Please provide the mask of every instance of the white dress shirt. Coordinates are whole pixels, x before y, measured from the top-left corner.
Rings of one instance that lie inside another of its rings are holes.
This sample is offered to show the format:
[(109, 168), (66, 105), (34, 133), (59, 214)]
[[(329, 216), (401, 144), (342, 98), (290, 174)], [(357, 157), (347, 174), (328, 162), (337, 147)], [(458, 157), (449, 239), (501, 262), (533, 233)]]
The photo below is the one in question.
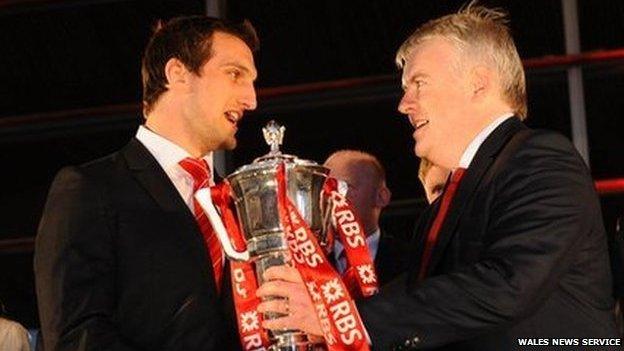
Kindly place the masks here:
[[(178, 145), (141, 125), (137, 130), (136, 137), (148, 150), (155, 158), (167, 175), (192, 213), (194, 213), (193, 197), (194, 195), (193, 190), (194, 180), (191, 175), (184, 170), (178, 163), (186, 157), (192, 157), (188, 152)], [(214, 180), (212, 156), (212, 151), (201, 158), (206, 161), (211, 171), (209, 181), (210, 186), (214, 185)], [(224, 256), (222, 250), (222, 264), (225, 264)]]
[(508, 119), (513, 117), (515, 115), (511, 112), (504, 114), (496, 119), (483, 129), (472, 141), (468, 146), (462, 155), (459, 162), (459, 167), (467, 169), (472, 161), (475, 155), (479, 148), (488, 136), (501, 124)]
[[(193, 185), (194, 181), (191, 175), (184, 170), (178, 163), (186, 157), (192, 157), (188, 152), (178, 145), (171, 141), (159, 135), (142, 125), (137, 129), (136, 137), (147, 149), (151, 153), (170, 179), (184, 201), (192, 212), (194, 211), (193, 204)], [(210, 169), (213, 170), (212, 151), (202, 158), (208, 163)], [(210, 173), (209, 185), (214, 185), (214, 179), (212, 171)]]

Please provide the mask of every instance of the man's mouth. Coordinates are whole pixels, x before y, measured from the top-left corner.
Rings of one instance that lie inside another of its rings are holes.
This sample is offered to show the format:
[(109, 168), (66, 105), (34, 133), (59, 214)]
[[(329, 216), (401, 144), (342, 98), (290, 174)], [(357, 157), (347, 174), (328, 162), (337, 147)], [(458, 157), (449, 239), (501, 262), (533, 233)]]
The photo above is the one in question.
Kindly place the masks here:
[(414, 124), (414, 129), (417, 130), (423, 127), (429, 123), (429, 120), (416, 120)]
[(225, 115), (228, 120), (229, 121), (236, 126), (238, 122), (242, 117), (242, 113), (238, 111), (228, 111), (224, 113), (226, 114)]

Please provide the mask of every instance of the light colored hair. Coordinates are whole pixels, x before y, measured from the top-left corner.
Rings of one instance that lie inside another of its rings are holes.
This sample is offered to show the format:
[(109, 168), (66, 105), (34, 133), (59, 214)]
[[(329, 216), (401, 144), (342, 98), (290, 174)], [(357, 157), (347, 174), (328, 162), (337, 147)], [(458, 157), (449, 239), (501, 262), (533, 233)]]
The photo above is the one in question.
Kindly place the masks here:
[(469, 55), (476, 57), (496, 70), (499, 75), (503, 98), (514, 110), (515, 114), (524, 120), (527, 114), (526, 87), (524, 69), (507, 24), (507, 14), (501, 9), (492, 9), (475, 5), (476, 1), (472, 1), (456, 13), (448, 15), (429, 21), (420, 27), (401, 45), (396, 55), (396, 63), (399, 68), (403, 68), (413, 49), (427, 40), (437, 36), (450, 40), (457, 48), (462, 56)]

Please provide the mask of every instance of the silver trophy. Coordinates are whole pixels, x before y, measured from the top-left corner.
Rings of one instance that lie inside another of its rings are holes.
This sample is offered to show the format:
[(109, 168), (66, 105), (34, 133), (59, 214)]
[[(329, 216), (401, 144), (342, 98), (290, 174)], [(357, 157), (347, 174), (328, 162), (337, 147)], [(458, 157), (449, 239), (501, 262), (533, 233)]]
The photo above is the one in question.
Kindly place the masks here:
[[(287, 194), (317, 238), (322, 247), (327, 251), (328, 240), (327, 235), (330, 222), (330, 201), (322, 196), (323, 186), (329, 170), (313, 161), (303, 160), (294, 156), (282, 154), (279, 148), (283, 140), (285, 128), (271, 120), (263, 129), (264, 138), (270, 147), (270, 153), (256, 159), (250, 164), (241, 167), (227, 177), (233, 192), (232, 196), (247, 246), (247, 251), (239, 252), (233, 246), (209, 198), (209, 193), (199, 193), (196, 197), (206, 211), (221, 242), (226, 256), (233, 261), (254, 261), (257, 280), (260, 285), (264, 282), (263, 274), (269, 267), (289, 263), (290, 257), (287, 240), (280, 219), (278, 209), (277, 182), (276, 177), (278, 164), (284, 163), (286, 180)], [(270, 333), (272, 344), (271, 350), (281, 351), (326, 350), (321, 341), (312, 340), (304, 333), (298, 330), (283, 330)], [(277, 318), (278, 314), (264, 314), (266, 319)]]

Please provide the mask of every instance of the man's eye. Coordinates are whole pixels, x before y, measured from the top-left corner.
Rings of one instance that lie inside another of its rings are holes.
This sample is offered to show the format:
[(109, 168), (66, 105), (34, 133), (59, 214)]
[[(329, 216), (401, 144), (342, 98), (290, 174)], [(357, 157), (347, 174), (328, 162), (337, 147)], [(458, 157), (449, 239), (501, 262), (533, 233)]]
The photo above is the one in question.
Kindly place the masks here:
[(229, 71), (228, 74), (233, 79), (238, 79), (240, 77), (241, 73), (240, 71), (236, 70), (231, 70), (233, 71)]

